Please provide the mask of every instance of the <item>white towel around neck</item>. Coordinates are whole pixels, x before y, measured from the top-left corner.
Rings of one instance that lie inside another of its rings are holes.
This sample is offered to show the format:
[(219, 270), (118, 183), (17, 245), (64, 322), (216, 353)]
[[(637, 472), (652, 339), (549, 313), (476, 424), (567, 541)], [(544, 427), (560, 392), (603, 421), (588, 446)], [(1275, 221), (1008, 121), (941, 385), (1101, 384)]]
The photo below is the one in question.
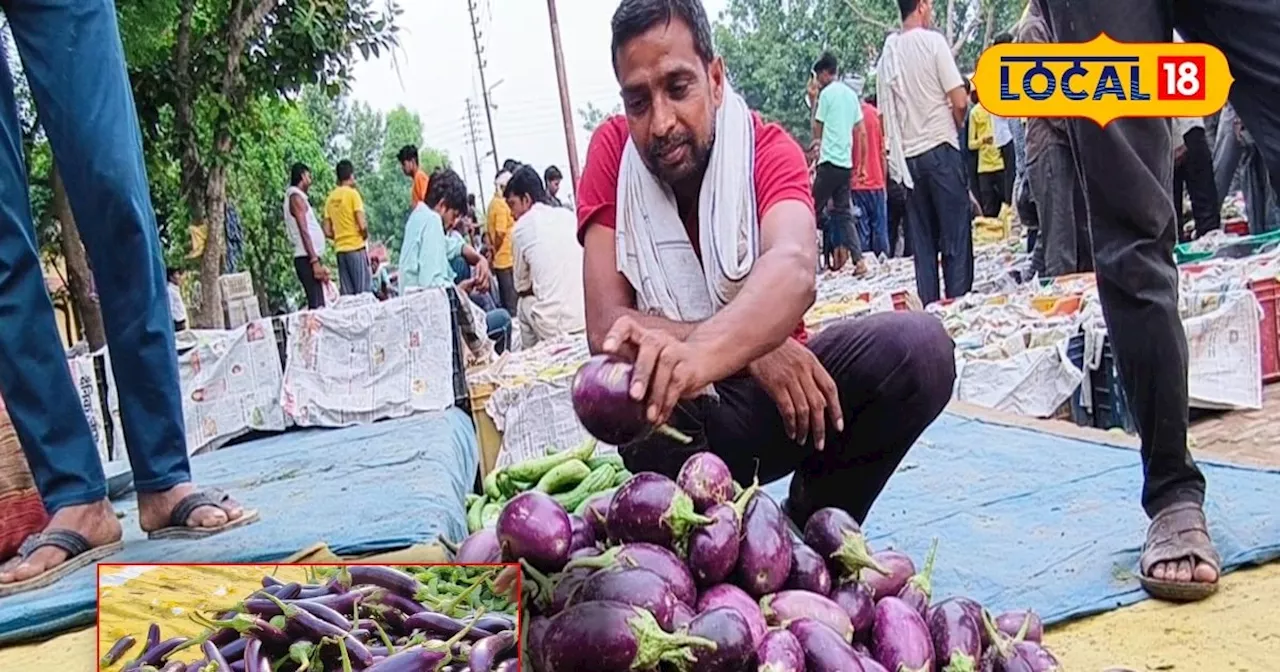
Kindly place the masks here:
[(903, 66), (897, 43), (898, 33), (888, 35), (883, 47), (877, 69), (878, 104), (886, 134), (889, 167), (891, 176), (908, 189), (914, 188), (913, 181), (906, 163), (901, 124), (902, 107), (906, 104), (903, 96), (901, 79)]
[(625, 146), (618, 180), (616, 229), (617, 267), (636, 291), (638, 309), (673, 321), (690, 322), (706, 320), (735, 298), (759, 254), (759, 237), (753, 176), (755, 137), (753, 115), (742, 98), (725, 83), (724, 97), (716, 115), (716, 134), (708, 167), (702, 183), (698, 202), (699, 260), (681, 219), (672, 190), (648, 170), (630, 138)]

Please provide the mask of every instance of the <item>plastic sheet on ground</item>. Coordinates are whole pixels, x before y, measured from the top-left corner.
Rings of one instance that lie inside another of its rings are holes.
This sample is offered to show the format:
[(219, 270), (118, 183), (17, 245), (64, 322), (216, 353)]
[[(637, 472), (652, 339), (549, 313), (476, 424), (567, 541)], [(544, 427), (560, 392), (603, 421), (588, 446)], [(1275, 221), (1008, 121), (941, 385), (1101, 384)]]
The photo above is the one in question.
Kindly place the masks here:
[[(926, 431), (870, 511), (866, 526), (873, 548), (896, 548), (922, 559), (935, 537), (940, 541), (934, 577), (935, 599), (967, 594), (994, 611), (1032, 608), (1051, 624), (1109, 610), (1147, 599), (1136, 578), (1137, 560), (1148, 520), (1139, 504), (1143, 475), (1138, 451), (947, 414)], [(1249, 469), (1200, 461), (1210, 485), (1205, 509), (1227, 571), (1280, 558), (1280, 517), (1275, 516), (1275, 493), (1280, 487), (1280, 472)], [(788, 478), (765, 488), (779, 502), (787, 495)]]
[[(478, 452), (472, 419), (457, 408), (338, 430), (298, 430), (246, 443), (193, 458), (193, 472), (203, 486), (223, 488), (261, 514), (260, 522), (203, 540), (146, 540), (139, 529), (133, 500), (115, 503), (124, 514), (125, 550), (107, 560), (112, 563), (275, 563), (323, 540), (335, 553), (349, 557), (434, 542), (440, 535), (458, 542), (466, 533), (464, 498), (473, 487), (478, 469)], [(68, 576), (52, 586), (0, 600), (0, 646), (46, 636), (92, 623), (96, 606), (96, 566), (89, 566)]]
[(381, 303), (371, 297), (345, 297), (337, 306), (321, 311), (305, 311), (288, 317), (288, 354), (282, 393), (284, 411), (299, 426), (338, 427), (448, 408), (454, 402), (452, 309), (443, 290), (423, 290)]

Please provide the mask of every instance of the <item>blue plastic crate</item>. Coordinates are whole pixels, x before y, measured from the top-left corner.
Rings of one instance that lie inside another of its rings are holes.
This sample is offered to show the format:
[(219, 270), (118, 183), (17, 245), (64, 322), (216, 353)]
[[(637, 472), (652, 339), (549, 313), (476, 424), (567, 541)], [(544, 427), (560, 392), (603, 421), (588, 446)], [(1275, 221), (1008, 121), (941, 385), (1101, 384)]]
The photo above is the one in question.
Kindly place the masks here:
[(1089, 372), (1092, 389), (1093, 413), (1094, 427), (1106, 430), (1118, 428), (1129, 434), (1137, 434), (1137, 426), (1130, 410), (1126, 394), (1122, 386), (1109, 339), (1104, 339), (1100, 366), (1098, 370)]

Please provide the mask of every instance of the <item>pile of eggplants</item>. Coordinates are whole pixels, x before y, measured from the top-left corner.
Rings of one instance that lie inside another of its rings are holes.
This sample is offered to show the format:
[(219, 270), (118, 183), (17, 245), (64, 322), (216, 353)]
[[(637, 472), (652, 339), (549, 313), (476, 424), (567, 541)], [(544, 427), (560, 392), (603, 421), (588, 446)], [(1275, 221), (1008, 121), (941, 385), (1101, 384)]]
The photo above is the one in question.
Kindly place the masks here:
[(461, 546), (490, 548), (494, 558), (522, 564), (526, 574), (522, 642), (526, 669), (536, 672), (640, 671), (701, 672), (975, 672), (1051, 672), (1061, 668), (1039, 642), (1043, 628), (1035, 615), (1025, 611), (993, 617), (974, 601), (958, 598), (932, 604), (931, 572), (937, 544), (919, 574), (910, 556), (891, 550), (872, 552), (854, 518), (835, 508), (814, 513), (797, 539), (779, 505), (755, 484), (744, 489), (734, 482), (726, 464), (710, 452), (690, 456), (675, 480), (655, 473), (637, 473), (616, 490), (587, 500), (580, 514), (568, 512), (546, 493), (526, 492), (509, 501), (494, 525), (476, 533)]
[[(510, 672), (519, 671), (516, 605), (508, 603), (505, 610), (470, 609), (480, 586), (490, 587), (501, 567), (465, 569), (479, 571), (477, 580), (454, 592), (438, 592), (407, 571), (386, 566), (346, 566), (325, 582), (312, 584), (284, 583), (266, 575), (262, 589), (213, 617), (197, 614), (192, 618), (208, 627), (196, 638), (174, 637), (162, 640), (159, 624), (152, 624), (137, 654), (121, 667), (121, 672)], [(116, 642), (100, 659), (100, 669), (112, 669), (138, 646), (135, 637), (127, 636)], [(193, 657), (191, 650), (198, 651), (198, 660), (183, 663)]]

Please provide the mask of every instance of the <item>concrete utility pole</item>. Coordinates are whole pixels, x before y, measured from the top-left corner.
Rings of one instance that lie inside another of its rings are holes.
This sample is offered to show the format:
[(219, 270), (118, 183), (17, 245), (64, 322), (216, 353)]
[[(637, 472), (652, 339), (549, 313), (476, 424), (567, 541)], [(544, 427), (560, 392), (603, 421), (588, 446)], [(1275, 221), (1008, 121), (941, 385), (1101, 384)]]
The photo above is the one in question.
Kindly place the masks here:
[(569, 165), (574, 193), (577, 194), (579, 174), (578, 153), (576, 147), (576, 136), (561, 43), (555, 0), (547, 0), (554, 57), (558, 82), (560, 103), (566, 144), (569, 158)]
[(476, 0), (468, 0), (468, 8), (470, 16), (471, 27), (481, 86), (494, 164), (495, 174), (500, 171), (500, 165), (498, 159), (496, 140), (491, 112), (492, 108), (489, 89), (486, 84), (485, 71), (485, 62), (482, 55), (483, 50), (480, 43), (479, 18), (477, 14)]
[(480, 165), (480, 154), (478, 150), (479, 142), (478, 131), (476, 124), (475, 106), (470, 98), (466, 100), (468, 131), (468, 141), (472, 148), (477, 174), (477, 181), (479, 186), (480, 198), (479, 203), (488, 203), (484, 193), (484, 184), (485, 178)]

